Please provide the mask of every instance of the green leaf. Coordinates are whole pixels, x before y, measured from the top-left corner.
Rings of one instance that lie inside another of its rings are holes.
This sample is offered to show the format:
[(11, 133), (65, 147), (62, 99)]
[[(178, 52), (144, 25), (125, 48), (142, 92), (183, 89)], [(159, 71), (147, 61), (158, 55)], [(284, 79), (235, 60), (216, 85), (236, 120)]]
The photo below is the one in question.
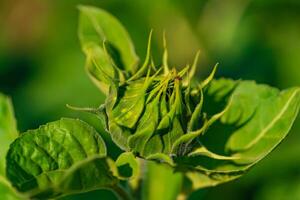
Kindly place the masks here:
[(169, 166), (164, 164), (159, 164), (155, 162), (151, 161), (147, 161), (146, 163), (146, 167), (144, 179), (142, 187), (142, 199), (145, 200), (172, 200), (177, 199), (178, 196), (181, 190), (182, 186), (183, 177), (181, 173), (175, 173), (173, 169)]
[(10, 99), (4, 95), (0, 94), (0, 146), (1, 144), (0, 153), (0, 176), (5, 174), (5, 157), (7, 152), (9, 148), (10, 143), (14, 141), (18, 136), (17, 126), (16, 125), (16, 121), (14, 115), (13, 107)]
[(48, 198), (77, 193), (84, 192), (97, 189), (110, 187), (117, 183), (117, 179), (113, 176), (109, 166), (111, 162), (106, 156), (106, 148), (104, 142), (98, 133), (93, 128), (83, 121), (64, 118), (64, 119), (46, 124), (35, 130), (30, 130), (24, 133), (16, 140), (11, 145), (7, 157), (7, 177), (18, 190), (27, 194), (32, 197), (37, 198)]
[(105, 41), (114, 47), (118, 51), (121, 61), (123, 65), (124, 69), (132, 72), (134, 71), (138, 60), (137, 56), (134, 50), (134, 47), (130, 38), (129, 34), (119, 21), (113, 16), (107, 12), (99, 8), (94, 7), (90, 6), (79, 6), (80, 14), (80, 20), (79, 35), (83, 48), (89, 43), (94, 43), (100, 45)]
[[(291, 127), (298, 113), (300, 104), (300, 88), (293, 88), (281, 91), (265, 85), (259, 85), (251, 81), (243, 81), (237, 82), (225, 79), (214, 80), (204, 96), (204, 109), (210, 115), (216, 112), (216, 107), (228, 103), (230, 95), (231, 102), (228, 109), (221, 119), (211, 126), (207, 132), (199, 138), (202, 147), (195, 148), (187, 157), (178, 160), (186, 165), (193, 166), (194, 170), (187, 172), (187, 176), (192, 180), (195, 188), (209, 187), (235, 179), (241, 176), (269, 153), (285, 138)], [(211, 101), (205, 103), (206, 98)]]
[(115, 121), (121, 126), (123, 126), (129, 128), (133, 128), (136, 124), (141, 114), (144, 109), (145, 98), (145, 94), (147, 89), (148, 84), (143, 82), (145, 81), (143, 80), (130, 85), (122, 87), (122, 85), (119, 89), (120, 93), (124, 93), (124, 96), (120, 97), (120, 101), (116, 104), (112, 111), (108, 111), (108, 113), (112, 112), (112, 115)]
[(87, 71), (89, 76), (96, 86), (105, 94), (107, 94), (109, 89), (109, 85), (112, 80), (118, 78), (117, 73), (117, 72), (113, 66), (109, 56), (107, 54), (99, 45), (91, 43), (92, 44), (86, 45), (85, 51), (87, 58), (86, 65), (86, 69)]
[(106, 112), (109, 119), (108, 125), (111, 136), (114, 142), (118, 145), (124, 150), (129, 150), (128, 146), (127, 141), (131, 134), (129, 130), (134, 128), (142, 113), (144, 109), (145, 103), (145, 96), (148, 88), (153, 78), (148, 78), (132, 82), (128, 85), (126, 84), (119, 87), (115, 90), (111, 90), (109, 98), (110, 100), (106, 102)]
[(190, 171), (185, 174), (188, 179), (192, 182), (192, 191), (199, 189), (216, 186), (222, 183), (228, 182), (236, 179), (241, 177), (244, 174), (242, 173), (227, 173), (229, 174), (223, 173), (210, 173), (209, 175), (204, 173), (200, 173), (197, 171)]
[[(300, 88), (293, 88), (280, 92), (276, 89), (272, 89), (267, 86), (257, 86), (253, 83), (248, 82), (239, 87), (235, 93), (236, 98), (243, 98), (243, 96), (250, 96), (251, 92), (256, 92), (258, 104), (252, 118), (242, 127), (232, 133), (232, 135), (226, 145), (227, 150), (233, 153), (234, 156), (243, 158), (237, 162), (238, 164), (251, 163), (261, 159), (273, 149), (284, 139), (291, 128), (296, 117), (299, 111), (300, 101)], [(228, 124), (233, 121), (234, 115), (229, 111), (226, 116), (222, 119), (222, 124)], [(240, 105), (234, 109), (242, 109), (249, 116), (245, 109), (246, 105)], [(245, 87), (249, 87), (248, 93), (244, 95)], [(238, 125), (241, 123), (242, 117), (236, 124)]]
[(139, 121), (137, 125), (137, 128), (135, 134), (130, 136), (128, 139), (128, 144), (130, 148), (132, 151), (140, 153), (141, 155), (146, 157), (149, 153), (150, 152), (145, 151), (145, 147), (148, 142), (154, 133), (159, 119), (159, 103), (160, 95), (157, 95), (155, 99), (151, 102), (146, 105), (145, 111), (143, 115)]
[(109, 85), (107, 78), (116, 79), (122, 79), (123, 74), (123, 70), (131, 74), (135, 72), (139, 60), (134, 50), (134, 48), (129, 35), (120, 22), (115, 17), (103, 10), (92, 6), (79, 6), (80, 13), (79, 26), (79, 36), (82, 48), (87, 57), (87, 62), (86, 67), (89, 74), (96, 84), (103, 91), (107, 94)]
[(0, 199), (8, 199), (15, 200), (22, 199), (26, 198), (24, 197), (20, 194), (12, 187), (10, 182), (6, 179), (5, 174), (6, 165), (5, 161), (5, 157), (9, 148), (10, 143), (11, 143), (18, 137), (18, 133), (17, 129), (16, 122), (14, 115), (13, 107), (10, 99), (0, 93), (0, 146), (1, 144), (0, 153)]
[(146, 74), (147, 70), (149, 67), (150, 60), (151, 54), (151, 48), (152, 36), (152, 32), (153, 34), (152, 29), (149, 35), (147, 49), (147, 51), (144, 63), (143, 64), (136, 73), (131, 76), (128, 80), (128, 81), (132, 81), (142, 77), (142, 76)]
[(173, 95), (174, 93), (174, 102), (170, 101), (169, 103), (170, 108), (170, 112), (163, 118), (162, 119), (161, 124), (159, 124), (158, 130), (161, 129), (168, 128), (168, 131), (162, 136), (164, 145), (164, 153), (170, 154), (172, 150), (172, 146), (176, 140), (180, 137), (185, 134), (184, 129), (185, 128), (181, 126), (185, 123), (182, 123), (187, 119), (183, 119), (184, 113), (183, 107), (184, 107), (182, 100), (181, 88), (179, 80), (175, 79), (174, 84), (175, 89), (174, 90)]
[(11, 185), (4, 177), (0, 176), (0, 199), (10, 200), (14, 200), (29, 199), (25, 196), (24, 196), (16, 191)]
[(138, 161), (133, 154), (134, 153), (128, 152), (124, 152), (118, 157), (115, 163), (118, 170), (118, 172), (119, 178), (123, 179), (127, 179), (129, 178), (133, 179), (137, 177), (140, 172), (138, 171), (140, 170)]

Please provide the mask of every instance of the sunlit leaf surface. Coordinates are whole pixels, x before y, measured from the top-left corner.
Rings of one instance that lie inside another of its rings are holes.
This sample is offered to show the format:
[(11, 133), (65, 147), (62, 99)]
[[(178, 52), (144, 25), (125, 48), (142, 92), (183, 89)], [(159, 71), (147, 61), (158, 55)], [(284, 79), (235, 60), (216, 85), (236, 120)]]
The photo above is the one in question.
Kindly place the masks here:
[(9, 179), (19, 191), (26, 192), (29, 196), (37, 198), (46, 198), (88, 191), (102, 188), (109, 187), (116, 183), (117, 179), (113, 176), (109, 166), (108, 158), (106, 158), (106, 148), (104, 143), (99, 134), (89, 125), (79, 120), (65, 118), (54, 122), (49, 123), (35, 130), (30, 130), (22, 134), (10, 147), (7, 157), (7, 175)]

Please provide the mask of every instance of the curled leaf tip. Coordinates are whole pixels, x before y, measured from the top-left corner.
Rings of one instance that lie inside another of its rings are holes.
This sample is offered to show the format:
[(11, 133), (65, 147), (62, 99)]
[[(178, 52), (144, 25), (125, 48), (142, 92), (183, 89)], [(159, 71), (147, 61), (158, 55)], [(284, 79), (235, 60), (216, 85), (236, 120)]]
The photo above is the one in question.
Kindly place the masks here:
[(189, 76), (188, 79), (191, 80), (194, 76), (196, 72), (198, 60), (199, 60), (200, 52), (200, 50), (198, 50), (195, 56), (193, 64), (189, 72)]
[(216, 72), (218, 68), (219, 63), (216, 63), (212, 71), (208, 77), (203, 81), (200, 83), (200, 87), (203, 88), (205, 87), (212, 81), (215, 76)]
[(139, 70), (128, 79), (128, 81), (131, 81), (139, 78), (143, 76), (149, 65), (149, 63), (151, 56), (151, 48), (152, 38), (153, 30), (151, 29), (150, 31), (148, 40), (147, 51), (144, 63), (143, 64)]
[(164, 74), (168, 74), (169, 73), (168, 58), (167, 42), (166, 39), (166, 33), (164, 30), (163, 35), (163, 46), (164, 50), (163, 57), (163, 62)]

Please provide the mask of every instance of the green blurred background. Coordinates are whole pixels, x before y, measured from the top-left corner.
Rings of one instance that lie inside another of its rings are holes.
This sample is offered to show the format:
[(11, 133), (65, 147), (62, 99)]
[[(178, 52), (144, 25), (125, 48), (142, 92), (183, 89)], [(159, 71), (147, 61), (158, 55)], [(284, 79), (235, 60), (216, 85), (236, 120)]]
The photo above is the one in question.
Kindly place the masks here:
[[(41, 124), (64, 117), (77, 117), (83, 119), (96, 126), (106, 139), (112, 158), (120, 152), (111, 142), (108, 136), (101, 128), (96, 118), (89, 115), (72, 111), (66, 108), (66, 104), (95, 107), (102, 103), (104, 98), (88, 78), (84, 70), (84, 56), (81, 51), (77, 37), (78, 13), (76, 6), (80, 4), (96, 5), (105, 9), (117, 16), (129, 32), (135, 44), (137, 52), (142, 59), (145, 54), (147, 37), (151, 28), (154, 28), (153, 53), (156, 63), (160, 63), (162, 51), (162, 32), (166, 31), (171, 66), (183, 67), (187, 63), (192, 63), (196, 51), (200, 48), (201, 54), (198, 70), (199, 78), (206, 76), (215, 64), (219, 61), (219, 70), (216, 77), (226, 76), (236, 79), (251, 79), (284, 89), (288, 87), (300, 85), (300, 0), (150, 0), (25, 0), (0, 0), (0, 91), (12, 97), (20, 131), (38, 127)], [(241, 179), (224, 185), (194, 193), (190, 199), (271, 200), (300, 199), (300, 118), (295, 124), (288, 138), (275, 151)], [(95, 198), (100, 196), (104, 199), (114, 199), (109, 192), (93, 192)], [(72, 199), (86, 199), (85, 194)]]

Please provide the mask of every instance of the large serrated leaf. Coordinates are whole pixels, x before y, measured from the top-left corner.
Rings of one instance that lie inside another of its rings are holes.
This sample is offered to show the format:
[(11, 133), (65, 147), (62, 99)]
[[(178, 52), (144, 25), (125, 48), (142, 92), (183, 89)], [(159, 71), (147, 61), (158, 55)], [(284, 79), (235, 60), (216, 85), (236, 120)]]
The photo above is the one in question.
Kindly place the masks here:
[(101, 188), (109, 187), (115, 184), (117, 180), (110, 171), (108, 159), (106, 157), (106, 148), (104, 142), (98, 133), (93, 128), (83, 121), (64, 118), (64, 119), (46, 124), (35, 130), (30, 130), (22, 134), (15, 142), (11, 144), (7, 157), (7, 176), (14, 186), (21, 192), (26, 192), (29, 196), (37, 198), (47, 198), (76, 193), (84, 192)]

